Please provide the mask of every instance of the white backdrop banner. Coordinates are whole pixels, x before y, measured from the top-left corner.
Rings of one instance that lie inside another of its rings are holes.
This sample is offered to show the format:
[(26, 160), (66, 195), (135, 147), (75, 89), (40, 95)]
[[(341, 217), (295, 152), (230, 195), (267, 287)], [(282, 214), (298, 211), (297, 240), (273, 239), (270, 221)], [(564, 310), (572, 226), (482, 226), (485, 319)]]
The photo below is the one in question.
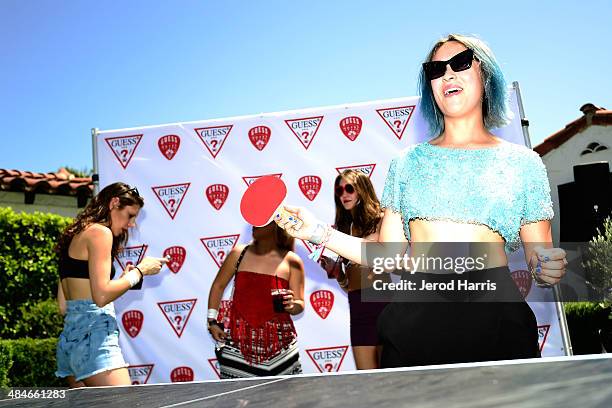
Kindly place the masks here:
[[(380, 197), (390, 161), (409, 145), (425, 141), (426, 128), (418, 108), (418, 98), (411, 97), (349, 105), (117, 130), (99, 131), (93, 139), (101, 188), (116, 181), (122, 181), (138, 188), (146, 202), (127, 246), (115, 261), (118, 268), (137, 262), (145, 256), (172, 256), (172, 261), (158, 275), (145, 278), (142, 290), (130, 291), (115, 302), (117, 317), (122, 333), (120, 343), (134, 383), (154, 383), (214, 379), (219, 378), (213, 342), (206, 329), (207, 296), (212, 282), (225, 257), (234, 245), (251, 241), (251, 229), (240, 216), (239, 202), (248, 185), (259, 176), (273, 174), (283, 179), (288, 189), (287, 202), (308, 208), (321, 219), (332, 223), (334, 218), (333, 180), (342, 169), (355, 168), (368, 174)], [(355, 370), (349, 338), (349, 317), (347, 296), (308, 255), (313, 249), (298, 239), (295, 250), (306, 263), (305, 311), (294, 319), (298, 335), (302, 365), (305, 373)], [(552, 299), (552, 292), (533, 287), (520, 250), (509, 259), (513, 278), (525, 293), (538, 319), (543, 356), (563, 355), (563, 346), (554, 302), (538, 302)], [(510, 142), (525, 144), (520, 119), (517, 96), (512, 92), (513, 123), (495, 133)], [(225, 292), (225, 299), (231, 295), (231, 284)]]

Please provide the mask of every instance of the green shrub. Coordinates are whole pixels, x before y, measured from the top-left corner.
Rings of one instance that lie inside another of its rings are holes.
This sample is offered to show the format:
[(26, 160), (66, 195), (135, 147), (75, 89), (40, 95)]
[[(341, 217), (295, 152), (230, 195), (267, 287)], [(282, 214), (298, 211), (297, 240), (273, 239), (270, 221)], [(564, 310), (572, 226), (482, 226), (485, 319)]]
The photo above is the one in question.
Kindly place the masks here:
[(573, 302), (564, 304), (572, 346), (574, 354), (596, 354), (602, 352), (602, 343), (606, 348), (610, 347), (609, 342), (607, 338), (610, 327), (611, 309), (610, 305), (606, 303), (580, 302)]
[(0, 340), (0, 388), (4, 388), (9, 386), (8, 374), (12, 365), (12, 353), (10, 345), (7, 341)]
[[(56, 370), (56, 364), (55, 351), (57, 339), (35, 339), (26, 338), (14, 340), (0, 340), (0, 381), (4, 381), (0, 386), (21, 387), (64, 387), (65, 383), (63, 379), (58, 379), (54, 374)], [(5, 380), (2, 379), (2, 372), (6, 373)]]
[(56, 299), (48, 299), (34, 304), (20, 307), (22, 318), (16, 325), (16, 331), (15, 335), (21, 338), (25, 337), (36, 338), (47, 338), (58, 337), (63, 327), (63, 318), (60, 313)]
[(34, 213), (35, 214), (15, 213), (12, 209), (0, 207), (0, 338), (17, 338), (19, 329), (18, 321), (21, 317), (21, 308), (30, 308), (40, 301), (55, 298), (58, 284), (57, 257), (54, 251), (58, 236), (72, 219), (52, 214)]
[(585, 276), (589, 285), (595, 292), (599, 298), (612, 303), (612, 218), (608, 217), (604, 220), (603, 227), (603, 233), (598, 227), (596, 236), (592, 238), (587, 247), (587, 252), (584, 256), (583, 266), (585, 270)]

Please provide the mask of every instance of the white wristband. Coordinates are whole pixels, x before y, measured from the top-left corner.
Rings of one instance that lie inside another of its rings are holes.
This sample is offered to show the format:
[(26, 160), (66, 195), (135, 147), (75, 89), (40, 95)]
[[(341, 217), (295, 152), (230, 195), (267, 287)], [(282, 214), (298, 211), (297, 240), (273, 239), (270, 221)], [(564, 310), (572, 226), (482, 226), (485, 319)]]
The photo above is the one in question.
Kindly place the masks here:
[(207, 319), (212, 319), (216, 320), (218, 316), (219, 313), (218, 310), (214, 309), (208, 309), (207, 314)]
[(135, 286), (140, 280), (141, 276), (139, 272), (137, 270), (133, 269), (132, 269), (123, 276), (128, 280), (128, 281), (130, 285), (130, 288)]
[(329, 228), (327, 224), (319, 223), (315, 226), (315, 227), (311, 236), (311, 237), (307, 240), (316, 245), (321, 245), (325, 239), (326, 235), (328, 232), (328, 228)]

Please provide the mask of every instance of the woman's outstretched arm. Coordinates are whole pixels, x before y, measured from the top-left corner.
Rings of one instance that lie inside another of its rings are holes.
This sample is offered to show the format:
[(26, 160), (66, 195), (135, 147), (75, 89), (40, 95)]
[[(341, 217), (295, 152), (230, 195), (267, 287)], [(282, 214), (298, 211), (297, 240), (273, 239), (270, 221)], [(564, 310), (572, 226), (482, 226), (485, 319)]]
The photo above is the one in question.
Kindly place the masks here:
[[(293, 237), (310, 241), (316, 244), (322, 243), (330, 250), (355, 263), (370, 267), (372, 257), (368, 251), (364, 253), (364, 244), (371, 245), (372, 253), (379, 257), (385, 257), (394, 258), (405, 253), (408, 247), (408, 243), (404, 234), (401, 214), (385, 208), (378, 241), (375, 242), (352, 236), (333, 229), (328, 225), (318, 221), (306, 208), (286, 206), (284, 207), (288, 214), (281, 214), (274, 219), (280, 227), (285, 229)], [(295, 217), (302, 222), (297, 224), (288, 217)]]

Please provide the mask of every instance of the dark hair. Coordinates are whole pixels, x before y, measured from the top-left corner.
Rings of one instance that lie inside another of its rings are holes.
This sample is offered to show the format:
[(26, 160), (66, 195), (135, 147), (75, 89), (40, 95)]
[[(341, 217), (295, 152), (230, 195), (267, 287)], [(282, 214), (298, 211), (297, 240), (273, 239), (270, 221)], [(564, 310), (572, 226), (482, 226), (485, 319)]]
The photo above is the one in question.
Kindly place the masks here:
[[(444, 44), (451, 41), (458, 42), (474, 52), (474, 56), (480, 63), (483, 86), (483, 96), (482, 109), (484, 124), (487, 129), (499, 128), (509, 123), (512, 116), (509, 106), (507, 86), (503, 73), (490, 48), (481, 40), (475, 37), (456, 34), (450, 34), (435, 43), (424, 62), (430, 62), (438, 49)], [(444, 120), (443, 115), (436, 103), (432, 92), (431, 81), (427, 79), (423, 68), (421, 67), (418, 82), (421, 97), (420, 108), (422, 115), (429, 127), (431, 137), (437, 137), (444, 129)]]
[[(70, 244), (74, 236), (82, 232), (85, 228), (94, 223), (110, 223), (110, 202), (116, 196), (119, 200), (119, 209), (133, 205), (144, 206), (144, 199), (138, 194), (137, 190), (122, 182), (117, 182), (107, 186), (98, 193), (88, 204), (82, 212), (78, 214), (73, 222), (62, 233), (59, 238), (56, 250), (60, 255), (67, 253)], [(111, 256), (115, 257), (128, 240), (128, 233), (126, 232), (117, 237), (113, 237)]]
[(359, 199), (352, 212), (344, 208), (340, 199), (337, 195), (334, 195), (336, 210), (335, 224), (337, 229), (344, 233), (350, 233), (350, 227), (353, 222), (353, 229), (357, 228), (358, 236), (364, 237), (375, 232), (382, 217), (380, 203), (373, 186), (368, 176), (362, 172), (350, 169), (344, 171), (336, 177), (334, 184), (334, 189), (339, 186), (342, 179), (349, 183), (354, 187)]
[(275, 222), (276, 228), (276, 241), (278, 248), (288, 251), (294, 251), (295, 243), (295, 238), (289, 235), (284, 229), (279, 227)]
[(284, 229), (280, 227), (272, 220), (268, 225), (260, 227), (253, 227), (253, 238), (252, 243), (256, 243), (255, 232), (256, 230), (260, 230), (266, 228), (273, 224), (274, 232), (270, 231), (267, 233), (274, 234), (275, 241), (276, 247), (282, 251), (294, 251), (295, 239), (287, 233)]

